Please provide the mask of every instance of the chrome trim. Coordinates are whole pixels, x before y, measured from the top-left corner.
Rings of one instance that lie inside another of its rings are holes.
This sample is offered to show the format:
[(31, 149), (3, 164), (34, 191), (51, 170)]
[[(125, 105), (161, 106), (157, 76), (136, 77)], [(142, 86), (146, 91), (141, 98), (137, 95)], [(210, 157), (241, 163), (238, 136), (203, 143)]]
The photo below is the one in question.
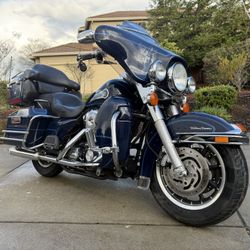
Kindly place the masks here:
[(87, 44), (94, 43), (95, 41), (94, 35), (94, 31), (90, 30), (85, 30), (83, 31), (79, 33), (78, 32), (77, 38), (78, 42), (83, 44)]
[(113, 160), (115, 167), (115, 174), (117, 177), (121, 177), (122, 175), (122, 170), (120, 165), (119, 160), (118, 154), (119, 150), (117, 139), (116, 126), (116, 122), (120, 113), (119, 111), (118, 111), (114, 113), (111, 120), (111, 128), (112, 146), (112, 152)]
[(178, 140), (178, 141), (176, 140), (171, 141), (175, 144), (178, 143), (192, 143), (207, 144), (220, 144), (235, 145), (245, 145), (245, 143), (241, 142), (234, 142), (222, 143), (218, 143), (214, 141), (194, 141)]
[(212, 146), (209, 146), (210, 148), (217, 157), (219, 161), (221, 167), (222, 175), (221, 184), (220, 188), (217, 193), (214, 197), (214, 198), (205, 203), (198, 205), (188, 205), (186, 204), (181, 201), (179, 201), (174, 197), (173, 193), (170, 193), (166, 187), (167, 186), (165, 181), (163, 181), (163, 180), (160, 169), (162, 168), (158, 160), (157, 162), (155, 171), (157, 180), (161, 190), (170, 201), (177, 206), (183, 208), (183, 209), (192, 210), (194, 211), (201, 210), (210, 206), (216, 202), (221, 195), (223, 191), (225, 185), (226, 175), (225, 166), (222, 158), (218, 151)]
[(164, 118), (160, 109), (158, 105), (156, 106), (147, 105), (151, 115), (155, 123), (156, 122), (160, 120), (164, 120)]
[(181, 177), (187, 174), (187, 172), (182, 162), (176, 149), (174, 144), (172, 143), (172, 139), (167, 128), (164, 120), (160, 120), (160, 119), (155, 122), (155, 126), (158, 133), (164, 146), (167, 153), (168, 154), (171, 161), (174, 166), (174, 171), (178, 177)]
[(96, 93), (91, 99), (90, 102), (92, 102), (96, 100), (103, 99), (107, 99), (109, 97), (109, 93), (110, 94), (108, 89), (106, 88), (101, 91), (97, 92)]
[(152, 85), (148, 87), (146, 87), (144, 88), (141, 84), (137, 83), (136, 84), (136, 85), (138, 92), (139, 93), (143, 103), (145, 104), (148, 103), (148, 97), (150, 94), (156, 90), (156, 86)]
[(44, 109), (45, 108), (41, 105), (43, 104), (40, 104), (40, 102), (43, 103), (44, 102), (45, 104), (45, 102), (49, 104), (50, 104), (48, 100), (40, 99), (35, 99), (34, 102), (36, 102), (40, 107), (40, 108)]
[[(169, 82), (168, 80), (169, 84), (170, 85), (168, 85), (172, 93), (181, 93), (185, 91), (187, 87), (188, 79), (187, 73), (186, 69), (182, 63), (176, 62), (178, 63), (175, 63), (169, 68), (167, 74), (168, 74)], [(179, 85), (175, 82), (174, 75), (174, 71), (177, 66), (178, 66), (180, 65), (182, 66), (184, 70), (186, 75), (184, 76), (183, 80), (186, 81), (185, 87), (184, 84), (180, 90), (179, 87), (181, 86), (177, 86)]]
[(153, 119), (154, 120), (156, 129), (167, 152), (169, 156), (171, 161), (175, 167), (176, 168), (176, 172), (183, 172), (184, 176), (186, 171), (184, 166), (174, 145), (172, 142), (172, 139), (167, 128), (161, 111), (159, 107), (158, 106), (152, 107), (154, 106), (147, 105)]
[(26, 147), (25, 144), (28, 137), (30, 133), (30, 129), (33, 122), (36, 118), (46, 118), (59, 119), (59, 117), (48, 115), (38, 115), (33, 117), (32, 117), (30, 121), (29, 120), (29, 124), (26, 131), (27, 132), (24, 137), (23, 146), (24, 147)]
[(42, 144), (39, 144), (35, 146), (28, 148), (27, 149), (31, 150), (36, 149), (43, 146), (44, 144), (45, 143), (40, 143)]
[(150, 177), (143, 176), (139, 176), (138, 182), (137, 184), (137, 188), (144, 190), (148, 190), (150, 186), (151, 181)]
[[(150, 67), (148, 72), (148, 76), (151, 82), (155, 82), (158, 83), (163, 81), (166, 77), (167, 72), (166, 69), (163, 64), (160, 60), (156, 60)], [(159, 74), (160, 70), (164, 70), (164, 75), (160, 75), (159, 77)]]
[(86, 137), (88, 145), (90, 148), (90, 149), (95, 148), (96, 148), (95, 139), (93, 135), (93, 130), (91, 129), (87, 129), (86, 132)]
[[(156, 129), (167, 152), (170, 158), (175, 170), (177, 177), (181, 177), (187, 174), (187, 172), (182, 162), (176, 149), (174, 144), (172, 143), (172, 139), (165, 123), (163, 115), (158, 105), (154, 106), (150, 106), (148, 103), (147, 106), (149, 110), (155, 124)], [(144, 88), (141, 84), (137, 83), (136, 82), (136, 86), (142, 100), (144, 104), (146, 104), (148, 95), (152, 93), (152, 91), (155, 91), (156, 87), (152, 85), (148, 87)]]
[(195, 132), (197, 133), (193, 132), (178, 132), (175, 134), (180, 135), (185, 135), (200, 136), (208, 137), (213, 136), (220, 136), (218, 137), (222, 136), (233, 137), (240, 138), (243, 136), (239, 134), (237, 135), (228, 134), (227, 132), (224, 134), (223, 134), (220, 132), (213, 132), (212, 134), (210, 133), (205, 133)]
[[(202, 144), (221, 144), (238, 145), (243, 145), (247, 143), (241, 142), (229, 142), (231, 141), (224, 143), (220, 143), (213, 141), (210, 140), (210, 141), (205, 140), (205, 138), (208, 138), (213, 137), (211, 138), (220, 137), (228, 137), (229, 139), (231, 138), (240, 139), (240, 138), (244, 139), (245, 137), (240, 135), (236, 135), (220, 134), (219, 132), (216, 134), (200, 134), (198, 133), (194, 135), (195, 134), (193, 134), (185, 139), (175, 140), (171, 141), (174, 143), (196, 143), (198, 142)], [(190, 135), (187, 133), (178, 133), (176, 134), (183, 135)], [(193, 140), (191, 139), (196, 138), (201, 139), (199, 140)]]
[(7, 130), (2, 130), (3, 133), (12, 133), (23, 134), (27, 134), (27, 131), (21, 131)]
[(86, 132), (90, 130), (91, 129), (82, 129), (79, 133), (74, 136), (66, 145), (64, 149), (61, 151), (56, 159), (57, 159), (57, 161), (61, 160), (66, 154), (69, 150), (69, 149), (73, 147), (73, 146)]
[(176, 106), (177, 105), (170, 105), (169, 108), (170, 113), (171, 111), (171, 116), (174, 116), (179, 114), (180, 113)]
[(16, 156), (31, 159), (29, 160), (34, 160), (39, 161), (37, 160), (50, 162), (67, 166), (74, 167), (95, 167), (99, 166), (99, 163), (84, 163), (76, 161), (69, 161), (71, 160), (62, 159), (58, 161), (55, 157), (49, 156), (45, 156), (41, 155), (38, 153), (34, 153), (22, 151), (18, 150), (14, 148), (10, 148), (9, 150), (10, 154)]
[(23, 139), (10, 138), (4, 137), (0, 137), (0, 140), (6, 141), (10, 141), (23, 142)]

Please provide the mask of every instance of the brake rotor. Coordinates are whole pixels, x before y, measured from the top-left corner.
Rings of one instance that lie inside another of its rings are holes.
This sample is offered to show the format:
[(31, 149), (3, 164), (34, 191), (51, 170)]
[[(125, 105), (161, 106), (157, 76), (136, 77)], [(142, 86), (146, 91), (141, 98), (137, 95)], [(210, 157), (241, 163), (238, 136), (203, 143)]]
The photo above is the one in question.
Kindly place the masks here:
[[(167, 185), (176, 195), (183, 197), (189, 198), (193, 196), (196, 196), (204, 192), (208, 185), (210, 177), (209, 167), (207, 162), (205, 158), (196, 150), (191, 148), (186, 147), (182, 147), (178, 149), (179, 155), (187, 171), (187, 176), (176, 178), (173, 171), (173, 166), (169, 164), (163, 168), (162, 177), (164, 178)], [(166, 163), (165, 160), (166, 157), (162, 157), (161, 166)]]

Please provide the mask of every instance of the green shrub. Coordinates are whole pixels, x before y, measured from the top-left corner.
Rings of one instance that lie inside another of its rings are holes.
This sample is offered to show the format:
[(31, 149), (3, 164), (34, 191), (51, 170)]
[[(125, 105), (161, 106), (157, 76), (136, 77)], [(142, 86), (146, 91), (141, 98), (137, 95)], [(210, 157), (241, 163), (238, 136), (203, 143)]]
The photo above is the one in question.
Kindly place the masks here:
[(87, 101), (91, 95), (92, 94), (84, 94), (83, 97), (83, 102), (87, 102)]
[(178, 55), (183, 56), (183, 49), (181, 49), (177, 46), (175, 42), (171, 42), (167, 39), (165, 39), (161, 42), (161, 46), (168, 50), (169, 50), (177, 54)]
[(211, 107), (215, 107), (224, 108), (224, 109), (229, 111), (236, 102), (237, 100), (237, 92), (235, 88), (231, 86), (225, 85), (218, 85), (216, 86), (206, 87), (198, 89), (195, 94), (195, 105), (196, 109), (200, 109), (205, 106)]
[[(222, 59), (226, 59), (230, 62), (231, 66), (240, 62), (240, 67), (245, 71), (240, 74), (247, 78), (245, 81), (242, 81), (243, 86), (245, 82), (250, 81), (250, 39), (246, 39), (245, 41), (239, 42), (231, 46), (226, 46), (217, 48), (207, 53), (203, 59), (204, 64), (203, 69), (205, 76), (205, 82), (213, 84), (219, 82), (228, 77), (221, 76), (220, 67)], [(237, 78), (237, 74), (239, 74), (239, 69), (235, 68), (234, 71), (238, 73), (233, 76)], [(236, 86), (240, 84), (235, 83)], [(228, 84), (228, 82), (225, 83)]]
[(0, 136), (2, 136), (3, 135), (2, 130), (6, 129), (6, 125), (7, 123), (6, 119), (0, 119)]
[(0, 108), (7, 105), (8, 101), (7, 85), (7, 82), (5, 81), (1, 81), (0, 79)]
[(195, 111), (207, 113), (218, 116), (226, 120), (231, 120), (232, 117), (231, 116), (225, 108), (217, 107), (203, 106), (205, 107), (202, 107), (198, 110)]

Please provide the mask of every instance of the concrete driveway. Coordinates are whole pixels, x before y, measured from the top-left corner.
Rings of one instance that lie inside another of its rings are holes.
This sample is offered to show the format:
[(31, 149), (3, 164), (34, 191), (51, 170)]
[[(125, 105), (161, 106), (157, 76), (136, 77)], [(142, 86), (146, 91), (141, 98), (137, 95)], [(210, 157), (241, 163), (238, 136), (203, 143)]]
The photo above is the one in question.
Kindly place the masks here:
[[(33, 168), (31, 162), (25, 162), (21, 159), (8, 156), (6, 146), (0, 145), (0, 250), (11, 249), (105, 249), (224, 249), (230, 250), (250, 249), (250, 196), (249, 192), (239, 211), (226, 221), (218, 225), (205, 228), (195, 228), (185, 226), (177, 222), (164, 213), (154, 200), (150, 192), (137, 189), (135, 182), (131, 180), (111, 181), (99, 181), (81, 176), (64, 173), (57, 177), (52, 179), (39, 176)], [(243, 147), (250, 167), (250, 145)]]

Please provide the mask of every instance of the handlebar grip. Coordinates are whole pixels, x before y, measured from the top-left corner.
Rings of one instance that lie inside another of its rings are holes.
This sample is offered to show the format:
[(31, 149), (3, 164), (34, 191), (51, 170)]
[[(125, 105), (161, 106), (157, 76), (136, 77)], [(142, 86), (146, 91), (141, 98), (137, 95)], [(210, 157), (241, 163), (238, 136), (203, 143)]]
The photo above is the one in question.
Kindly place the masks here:
[(77, 60), (89, 60), (95, 58), (97, 53), (95, 52), (92, 52), (88, 53), (79, 53), (77, 57)]

